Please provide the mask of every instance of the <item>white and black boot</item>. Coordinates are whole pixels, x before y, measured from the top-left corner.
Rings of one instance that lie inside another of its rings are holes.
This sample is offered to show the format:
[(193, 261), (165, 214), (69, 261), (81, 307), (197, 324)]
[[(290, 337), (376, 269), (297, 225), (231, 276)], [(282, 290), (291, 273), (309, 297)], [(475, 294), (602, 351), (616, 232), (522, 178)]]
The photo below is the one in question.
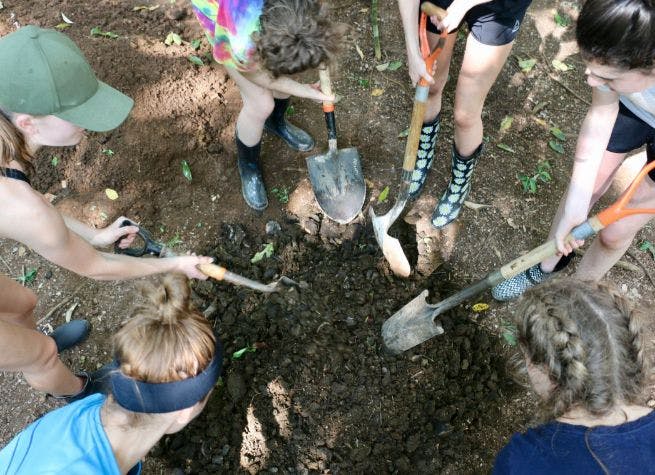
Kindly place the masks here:
[(446, 226), (457, 218), (466, 199), (470, 191), (471, 180), (473, 172), (482, 153), (484, 144), (480, 144), (476, 150), (470, 156), (466, 157), (461, 156), (457, 151), (454, 143), (452, 148), (451, 177), (448, 187), (440, 199), (431, 217), (431, 223), (436, 229)]
[(411, 177), (411, 181), (409, 191), (409, 199), (414, 200), (418, 198), (424, 187), (428, 174), (433, 162), (437, 137), (440, 125), (440, 113), (430, 122), (424, 123), (421, 130), (419, 146), (417, 153), (416, 163)]

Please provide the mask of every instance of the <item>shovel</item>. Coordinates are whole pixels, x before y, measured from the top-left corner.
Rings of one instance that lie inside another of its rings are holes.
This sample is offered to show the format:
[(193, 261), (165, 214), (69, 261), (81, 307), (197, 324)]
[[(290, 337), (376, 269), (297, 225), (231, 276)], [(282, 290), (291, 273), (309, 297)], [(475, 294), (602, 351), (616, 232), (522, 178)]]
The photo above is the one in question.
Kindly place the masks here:
[[(327, 216), (338, 223), (345, 224), (353, 220), (361, 210), (365, 199), (366, 187), (361, 168), (360, 158), (356, 148), (337, 149), (337, 138), (333, 102), (324, 102), (323, 107), (328, 133), (328, 145), (329, 149), (327, 153), (306, 158), (310, 180), (318, 205)], [(322, 93), (332, 95), (331, 83), (328, 69), (320, 68), (319, 74)]]
[[(388, 230), (404, 209), (408, 200), (412, 174), (414, 170), (421, 132), (429, 91), (429, 85), (425, 79), (421, 78), (416, 88), (410, 126), (406, 143), (400, 187), (396, 201), (391, 210), (384, 215), (377, 217), (372, 206), (369, 211), (376, 239), (392, 271), (403, 278), (410, 275), (410, 265), (398, 240), (388, 235)], [(432, 71), (434, 63), (442, 50), (448, 33), (444, 30), (440, 35), (439, 41), (434, 51), (430, 52), (427, 38), (426, 27), (428, 15), (437, 15), (440, 19), (445, 17), (446, 11), (429, 3), (421, 4), (422, 11), (419, 30), (421, 52), (428, 72)]]
[[(557, 253), (556, 241), (553, 239), (505, 265), (499, 269), (491, 272), (486, 277), (467, 288), (436, 304), (429, 304), (425, 301), (429, 291), (425, 290), (388, 319), (382, 325), (382, 335), (386, 348), (393, 353), (398, 354), (444, 332), (440, 323), (435, 321), (435, 317), (489, 288), (524, 271), (547, 258)], [(610, 224), (624, 217), (637, 214), (655, 214), (655, 209), (637, 208), (625, 208), (640, 183), (649, 171), (655, 168), (655, 160), (643, 168), (623, 195), (612, 205), (574, 228), (565, 240), (583, 240), (592, 236)]]
[[(277, 292), (288, 286), (300, 286), (297, 282), (283, 275), (275, 281), (268, 284), (261, 283), (232, 272), (221, 266), (213, 264), (201, 264), (197, 266), (201, 272), (210, 277), (219, 281), (225, 281), (235, 285), (247, 287), (261, 292), (268, 293)], [(116, 253), (124, 254), (135, 257), (141, 257), (147, 254), (162, 258), (171, 257), (175, 257), (176, 253), (162, 243), (155, 241), (147, 230), (139, 226), (139, 230), (137, 234), (143, 242), (142, 246), (132, 247), (125, 249), (118, 247), (119, 240), (116, 242), (114, 248)], [(124, 220), (120, 226), (138, 225), (128, 220)]]

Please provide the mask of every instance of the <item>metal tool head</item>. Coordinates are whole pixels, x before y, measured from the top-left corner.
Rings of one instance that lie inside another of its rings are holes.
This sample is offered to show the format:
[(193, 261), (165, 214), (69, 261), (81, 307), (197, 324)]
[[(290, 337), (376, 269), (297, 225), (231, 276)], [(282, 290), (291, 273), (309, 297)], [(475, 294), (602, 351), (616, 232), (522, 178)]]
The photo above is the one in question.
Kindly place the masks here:
[(396, 202), (391, 210), (385, 214), (380, 216), (376, 215), (372, 207), (369, 208), (369, 213), (377, 242), (382, 250), (385, 258), (388, 262), (391, 269), (396, 275), (403, 277), (408, 277), (411, 271), (411, 267), (407, 258), (398, 239), (392, 237), (388, 235), (388, 230), (402, 211), (406, 203), (407, 199), (402, 200), (402, 195)]
[(341, 224), (345, 224), (353, 220), (361, 210), (366, 196), (366, 187), (361, 168), (361, 164), (357, 148), (346, 148), (306, 158), (310, 181), (318, 204), (329, 218)]
[(442, 326), (433, 319), (442, 312), (442, 304), (428, 304), (426, 300), (429, 290), (425, 290), (385, 321), (382, 327), (382, 334), (385, 347), (394, 354), (399, 354), (433, 337), (444, 333)]

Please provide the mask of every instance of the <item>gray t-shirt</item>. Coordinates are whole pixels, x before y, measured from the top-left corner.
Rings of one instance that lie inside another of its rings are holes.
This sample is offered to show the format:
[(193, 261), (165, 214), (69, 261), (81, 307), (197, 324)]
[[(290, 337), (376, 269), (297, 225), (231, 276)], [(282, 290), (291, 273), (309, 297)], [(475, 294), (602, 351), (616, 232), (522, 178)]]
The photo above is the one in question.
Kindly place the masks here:
[[(647, 89), (640, 92), (620, 95), (620, 101), (633, 113), (652, 127), (655, 128), (655, 87)], [(609, 92), (610, 90), (606, 85), (602, 85), (597, 88), (602, 91)]]

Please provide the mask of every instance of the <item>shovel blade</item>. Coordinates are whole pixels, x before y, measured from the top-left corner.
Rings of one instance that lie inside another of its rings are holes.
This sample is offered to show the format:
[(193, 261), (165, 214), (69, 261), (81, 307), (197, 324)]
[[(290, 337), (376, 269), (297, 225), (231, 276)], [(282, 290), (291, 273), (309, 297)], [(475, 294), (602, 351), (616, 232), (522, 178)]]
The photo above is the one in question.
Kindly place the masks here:
[(382, 327), (382, 334), (385, 347), (394, 354), (399, 354), (433, 337), (444, 333), (442, 326), (433, 320), (441, 311), (439, 304), (435, 305), (428, 304), (426, 300), (429, 290), (425, 290), (385, 321)]
[(333, 220), (341, 224), (345, 224), (353, 220), (361, 210), (366, 196), (366, 187), (361, 168), (360, 158), (356, 148), (348, 148), (306, 158), (310, 181), (318, 204), (324, 213)]
[(377, 216), (371, 206), (369, 213), (377, 242), (382, 250), (384, 256), (393, 273), (401, 277), (409, 277), (411, 270), (409, 262), (398, 239), (392, 237), (388, 235), (388, 230), (392, 223), (391, 218), (395, 219), (393, 209), (385, 215)]

